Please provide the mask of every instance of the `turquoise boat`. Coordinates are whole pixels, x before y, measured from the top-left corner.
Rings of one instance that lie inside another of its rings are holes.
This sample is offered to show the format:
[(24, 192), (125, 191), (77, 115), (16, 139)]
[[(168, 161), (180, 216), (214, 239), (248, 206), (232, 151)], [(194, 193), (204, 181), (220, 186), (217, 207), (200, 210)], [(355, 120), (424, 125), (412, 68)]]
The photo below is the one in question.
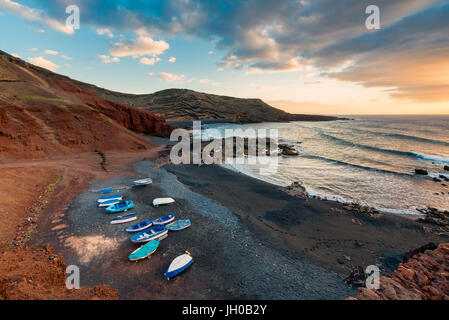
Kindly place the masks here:
[(191, 226), (191, 221), (188, 219), (184, 219), (186, 220), (177, 220), (165, 226), (170, 231), (180, 231), (185, 229)]
[(133, 201), (131, 200), (126, 200), (128, 201), (121, 202), (110, 206), (106, 208), (107, 213), (114, 213), (125, 212), (130, 209), (134, 207)]
[(136, 261), (144, 259), (148, 257), (156, 251), (158, 247), (160, 242), (156, 240), (152, 240), (152, 241), (142, 246), (130, 254), (128, 258), (132, 261)]

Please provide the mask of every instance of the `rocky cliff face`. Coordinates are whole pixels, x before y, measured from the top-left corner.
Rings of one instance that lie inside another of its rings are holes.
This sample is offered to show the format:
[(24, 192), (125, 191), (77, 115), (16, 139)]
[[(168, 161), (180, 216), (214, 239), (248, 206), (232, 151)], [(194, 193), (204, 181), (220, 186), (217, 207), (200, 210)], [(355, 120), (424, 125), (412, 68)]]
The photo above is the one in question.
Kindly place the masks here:
[(366, 288), (359, 289), (357, 295), (357, 299), (362, 300), (449, 300), (449, 243), (441, 244), (434, 250), (428, 250), (414, 255), (405, 262), (400, 264), (397, 270), (390, 275), (380, 278), (380, 290), (370, 290)]
[(153, 144), (140, 134), (168, 136), (173, 129), (165, 120), (146, 111), (100, 98), (78, 86), (70, 79), (41, 68), (34, 66), (0, 51), (0, 158), (31, 159), (37, 159), (98, 150), (107, 151), (112, 150), (131, 151), (152, 148)]

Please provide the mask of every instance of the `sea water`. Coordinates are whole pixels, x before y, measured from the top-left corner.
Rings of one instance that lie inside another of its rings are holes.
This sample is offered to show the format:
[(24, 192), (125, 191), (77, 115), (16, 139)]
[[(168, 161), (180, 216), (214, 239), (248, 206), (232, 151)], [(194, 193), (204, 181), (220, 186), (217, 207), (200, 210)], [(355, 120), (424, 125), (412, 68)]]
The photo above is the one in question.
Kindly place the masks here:
[[(208, 125), (207, 127), (223, 131), (231, 128), (278, 129), (280, 141), (293, 145), (300, 153), (300, 157), (280, 157), (277, 172), (268, 176), (262, 176), (258, 166), (245, 164), (233, 165), (233, 169), (272, 183), (284, 186), (296, 181), (300, 182), (306, 189), (309, 195), (346, 202), (357, 202), (374, 207), (384, 212), (402, 214), (419, 214), (416, 208), (435, 207), (444, 210), (449, 210), (449, 187), (447, 182), (436, 183), (433, 179), (441, 174), (449, 177), (449, 172), (444, 170), (444, 165), (449, 165), (449, 116), (413, 116), (351, 116), (354, 120), (348, 121), (272, 123), (247, 124), (243, 125), (231, 124)], [(429, 176), (415, 175), (416, 168), (428, 169)], [(204, 131), (207, 136), (208, 129)]]

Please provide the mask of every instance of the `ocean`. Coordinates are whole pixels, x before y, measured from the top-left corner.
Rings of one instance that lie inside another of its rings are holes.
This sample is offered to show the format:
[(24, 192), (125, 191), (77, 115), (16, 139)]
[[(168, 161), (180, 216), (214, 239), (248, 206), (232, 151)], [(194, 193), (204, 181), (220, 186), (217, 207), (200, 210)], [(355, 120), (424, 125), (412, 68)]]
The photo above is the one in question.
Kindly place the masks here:
[[(432, 181), (441, 174), (449, 176), (449, 172), (444, 170), (444, 165), (449, 165), (449, 116), (402, 116), (363, 116), (350, 116), (354, 121), (314, 122), (268, 123), (238, 125), (234, 124), (223, 124), (207, 125), (204, 133), (208, 135), (210, 129), (217, 129), (222, 132), (226, 129), (242, 128), (267, 129), (278, 129), (279, 140), (294, 146), (300, 152), (300, 157), (279, 157), (278, 171), (268, 176), (261, 175), (259, 165), (232, 165), (234, 169), (249, 175), (284, 187), (296, 181), (302, 184), (310, 195), (347, 203), (356, 202), (373, 207), (385, 213), (418, 215), (417, 208), (435, 207), (442, 210), (449, 210), (449, 183)], [(420, 176), (415, 174), (416, 167), (428, 170), (429, 176)]]

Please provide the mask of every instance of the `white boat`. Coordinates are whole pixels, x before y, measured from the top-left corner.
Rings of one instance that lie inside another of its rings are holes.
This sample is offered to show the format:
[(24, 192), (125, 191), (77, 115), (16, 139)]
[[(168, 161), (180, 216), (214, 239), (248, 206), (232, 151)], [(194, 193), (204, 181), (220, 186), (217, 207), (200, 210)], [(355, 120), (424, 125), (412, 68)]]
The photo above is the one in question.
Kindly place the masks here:
[(164, 274), (165, 279), (168, 280), (176, 276), (191, 266), (193, 262), (193, 259), (188, 251), (186, 251), (186, 254), (181, 255), (174, 259)]
[(122, 224), (137, 220), (137, 218), (136, 214), (127, 214), (129, 215), (120, 216), (112, 220), (111, 223), (113, 225), (118, 224)]
[(113, 200), (122, 200), (122, 195), (120, 194), (116, 194), (112, 195), (109, 195), (102, 197), (97, 200), (98, 203), (101, 203)]
[(119, 199), (115, 200), (108, 200), (103, 202), (99, 202), (99, 205), (97, 205), (101, 208), (102, 207), (108, 207), (112, 205), (117, 204), (121, 202), (121, 200), (117, 200)]
[(158, 207), (162, 205), (167, 205), (175, 202), (175, 200), (171, 198), (158, 198), (153, 200), (153, 205), (154, 207)]
[(150, 178), (145, 178), (147, 179), (143, 179), (134, 181), (134, 186), (145, 186), (151, 184), (152, 184), (152, 179)]

